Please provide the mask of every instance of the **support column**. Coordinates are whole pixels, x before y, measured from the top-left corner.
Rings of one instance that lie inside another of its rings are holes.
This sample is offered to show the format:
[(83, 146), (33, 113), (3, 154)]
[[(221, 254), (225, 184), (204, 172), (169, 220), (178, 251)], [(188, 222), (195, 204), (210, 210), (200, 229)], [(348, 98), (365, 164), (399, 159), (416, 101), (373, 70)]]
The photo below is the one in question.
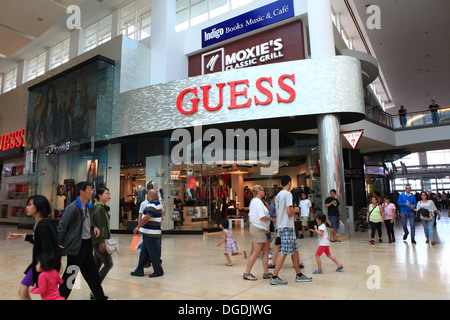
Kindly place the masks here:
[[(318, 131), (318, 137), (320, 152), (320, 172), (322, 199), (322, 205), (325, 214), (324, 200), (328, 197), (330, 189), (334, 189), (338, 192), (336, 196), (340, 203), (342, 220), (346, 227), (346, 232), (348, 235), (347, 220), (347, 215), (345, 191), (344, 169), (340, 131), (340, 119), (338, 114), (326, 114), (317, 117)], [(311, 49), (311, 59), (326, 57), (330, 57), (335, 55), (335, 48), (333, 28), (331, 17), (331, 4), (330, 0), (307, 0), (308, 16), (308, 21)]]
[(152, 6), (152, 20), (150, 44), (151, 50), (151, 83), (154, 84), (164, 83), (174, 79), (171, 74), (174, 61), (174, 54), (176, 43), (176, 33), (175, 29), (176, 21), (176, 0), (168, 0), (166, 1), (153, 1)]

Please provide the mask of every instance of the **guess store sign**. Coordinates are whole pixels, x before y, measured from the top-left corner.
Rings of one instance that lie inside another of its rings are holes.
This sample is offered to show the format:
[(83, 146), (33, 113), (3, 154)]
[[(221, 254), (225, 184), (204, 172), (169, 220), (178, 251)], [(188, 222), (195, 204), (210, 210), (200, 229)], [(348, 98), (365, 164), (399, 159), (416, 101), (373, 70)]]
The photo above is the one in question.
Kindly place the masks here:
[[(357, 59), (345, 56), (337, 56), (315, 59), (305, 59), (212, 73), (173, 81), (125, 92), (120, 95), (120, 101), (126, 107), (117, 110), (116, 118), (121, 120), (119, 125), (113, 125), (112, 137), (119, 137), (136, 134), (201, 126), (212, 126), (222, 124), (261, 120), (272, 123), (277, 119), (305, 116), (309, 119), (318, 114), (339, 113), (344, 124), (361, 120), (365, 114), (360, 63)], [(317, 122), (309, 120), (300, 124), (302, 129), (316, 128)]]
[(0, 136), (0, 151), (4, 151), (16, 148), (22, 147), (24, 144), (24, 138), (25, 130), (23, 129), (21, 130), (3, 135)]
[(195, 76), (261, 65), (288, 61), (305, 59), (302, 21), (298, 20), (245, 38), (206, 52), (189, 57), (189, 77)]
[[(212, 86), (208, 85), (192, 88), (188, 88), (184, 90), (178, 95), (177, 102), (177, 109), (183, 114), (191, 114), (197, 112), (199, 107), (199, 103), (202, 102), (202, 107), (208, 111), (216, 111), (224, 107), (224, 93), (226, 91), (229, 96), (229, 105), (225, 107), (229, 109), (247, 108), (253, 105), (270, 105), (275, 99), (278, 104), (283, 103), (288, 103), (293, 102), (296, 96), (296, 92), (292, 86), (295, 85), (295, 74), (285, 74), (275, 79), (268, 77), (260, 77), (252, 85), (248, 79), (219, 83), (215, 84), (214, 94), (219, 97), (218, 105), (211, 105), (209, 99), (210, 93)], [(250, 96), (248, 90), (250, 86), (254, 86), (258, 90), (259, 95)], [(182, 101), (190, 100), (190, 105), (186, 106)], [(202, 99), (198, 98), (200, 90), (202, 94)], [(237, 102), (239, 98), (242, 102)]]

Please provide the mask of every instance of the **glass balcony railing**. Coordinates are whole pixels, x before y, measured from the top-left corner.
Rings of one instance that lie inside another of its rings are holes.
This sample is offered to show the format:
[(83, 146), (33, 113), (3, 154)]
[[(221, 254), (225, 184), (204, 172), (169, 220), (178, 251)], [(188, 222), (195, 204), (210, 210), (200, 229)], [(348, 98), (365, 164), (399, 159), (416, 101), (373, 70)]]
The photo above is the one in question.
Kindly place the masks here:
[(450, 125), (450, 107), (441, 109), (435, 113), (431, 113), (430, 111), (410, 113), (404, 116), (395, 115), (394, 116), (382, 111), (381, 109), (370, 106), (366, 106), (366, 115), (367, 119), (376, 122), (393, 130), (402, 129), (425, 127), (437, 125)]
[(434, 113), (428, 111), (424, 112), (419, 112), (408, 114), (405, 116), (397, 116), (399, 115), (393, 117), (393, 129), (410, 128), (415, 127), (419, 127), (437, 125), (443, 123), (450, 125), (450, 108), (446, 108), (438, 111)]

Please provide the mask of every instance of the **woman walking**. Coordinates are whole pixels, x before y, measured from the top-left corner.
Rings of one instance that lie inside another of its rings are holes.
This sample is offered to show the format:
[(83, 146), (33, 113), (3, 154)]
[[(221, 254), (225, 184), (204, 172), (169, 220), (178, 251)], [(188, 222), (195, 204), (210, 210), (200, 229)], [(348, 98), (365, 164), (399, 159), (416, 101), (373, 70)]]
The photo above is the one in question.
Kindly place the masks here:
[(384, 224), (384, 219), (385, 221), (383, 207), (379, 205), (377, 197), (373, 195), (371, 198), (371, 202), (368, 209), (369, 213), (367, 217), (367, 221), (370, 225), (371, 231), (371, 238), (369, 242), (373, 245), (375, 244), (374, 238), (375, 236), (376, 231), (378, 231), (379, 238), (379, 242), (382, 242), (382, 224)]
[(262, 261), (264, 271), (263, 278), (268, 280), (272, 275), (268, 270), (268, 266), (270, 247), (270, 221), (276, 223), (275, 219), (269, 217), (269, 212), (262, 200), (265, 194), (264, 187), (257, 185), (252, 188), (253, 198), (250, 203), (249, 210), (250, 233), (253, 237), (252, 246), (252, 253), (248, 261), (246, 270), (242, 279), (254, 281), (258, 279), (255, 276), (251, 274), (251, 270), (257, 258), (261, 252), (263, 252)]
[(109, 239), (111, 236), (109, 218), (105, 207), (107, 202), (111, 200), (109, 188), (98, 188), (94, 198), (96, 201), (91, 209), (92, 219), (94, 223), (100, 231), (100, 235), (98, 237), (92, 236), (92, 243), (94, 254), (94, 258), (95, 264), (98, 270), (101, 283), (113, 266), (113, 261), (111, 255), (106, 250), (105, 240)]
[(434, 236), (433, 226), (434, 222), (434, 215), (437, 215), (437, 219), (440, 220), (440, 214), (433, 201), (429, 199), (427, 192), (421, 192), (421, 201), (417, 202), (417, 207), (414, 209), (420, 216), (426, 237), (426, 243), (431, 243), (431, 245), (435, 245)]
[(25, 210), (26, 215), (34, 217), (35, 221), (34, 229), (32, 234), (9, 233), (8, 240), (12, 240), (21, 239), (27, 241), (33, 244), (32, 255), (32, 261), (24, 273), (26, 274), (19, 287), (19, 296), (21, 300), (31, 300), (29, 290), (33, 285), (38, 283), (38, 279), (39, 273), (36, 269), (39, 256), (44, 253), (51, 253), (55, 255), (57, 262), (54, 269), (59, 272), (61, 265), (61, 256), (60, 249), (58, 244), (56, 227), (51, 220), (51, 209), (47, 197), (40, 195), (36, 195), (29, 198)]

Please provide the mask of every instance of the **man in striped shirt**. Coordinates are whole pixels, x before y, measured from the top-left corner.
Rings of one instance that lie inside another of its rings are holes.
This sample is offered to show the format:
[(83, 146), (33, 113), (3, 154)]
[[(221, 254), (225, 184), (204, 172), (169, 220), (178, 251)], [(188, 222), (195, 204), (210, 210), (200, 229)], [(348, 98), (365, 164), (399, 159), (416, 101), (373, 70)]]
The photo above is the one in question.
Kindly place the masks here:
[(143, 238), (143, 243), (140, 254), (138, 265), (135, 271), (130, 273), (133, 276), (144, 276), (144, 268), (150, 258), (154, 271), (149, 277), (158, 277), (164, 274), (161, 264), (161, 235), (162, 231), (161, 224), (164, 214), (163, 208), (161, 203), (158, 199), (158, 192), (154, 189), (150, 189), (148, 192), (148, 204), (143, 211), (143, 215), (141, 220), (133, 232), (135, 234), (140, 233)]

